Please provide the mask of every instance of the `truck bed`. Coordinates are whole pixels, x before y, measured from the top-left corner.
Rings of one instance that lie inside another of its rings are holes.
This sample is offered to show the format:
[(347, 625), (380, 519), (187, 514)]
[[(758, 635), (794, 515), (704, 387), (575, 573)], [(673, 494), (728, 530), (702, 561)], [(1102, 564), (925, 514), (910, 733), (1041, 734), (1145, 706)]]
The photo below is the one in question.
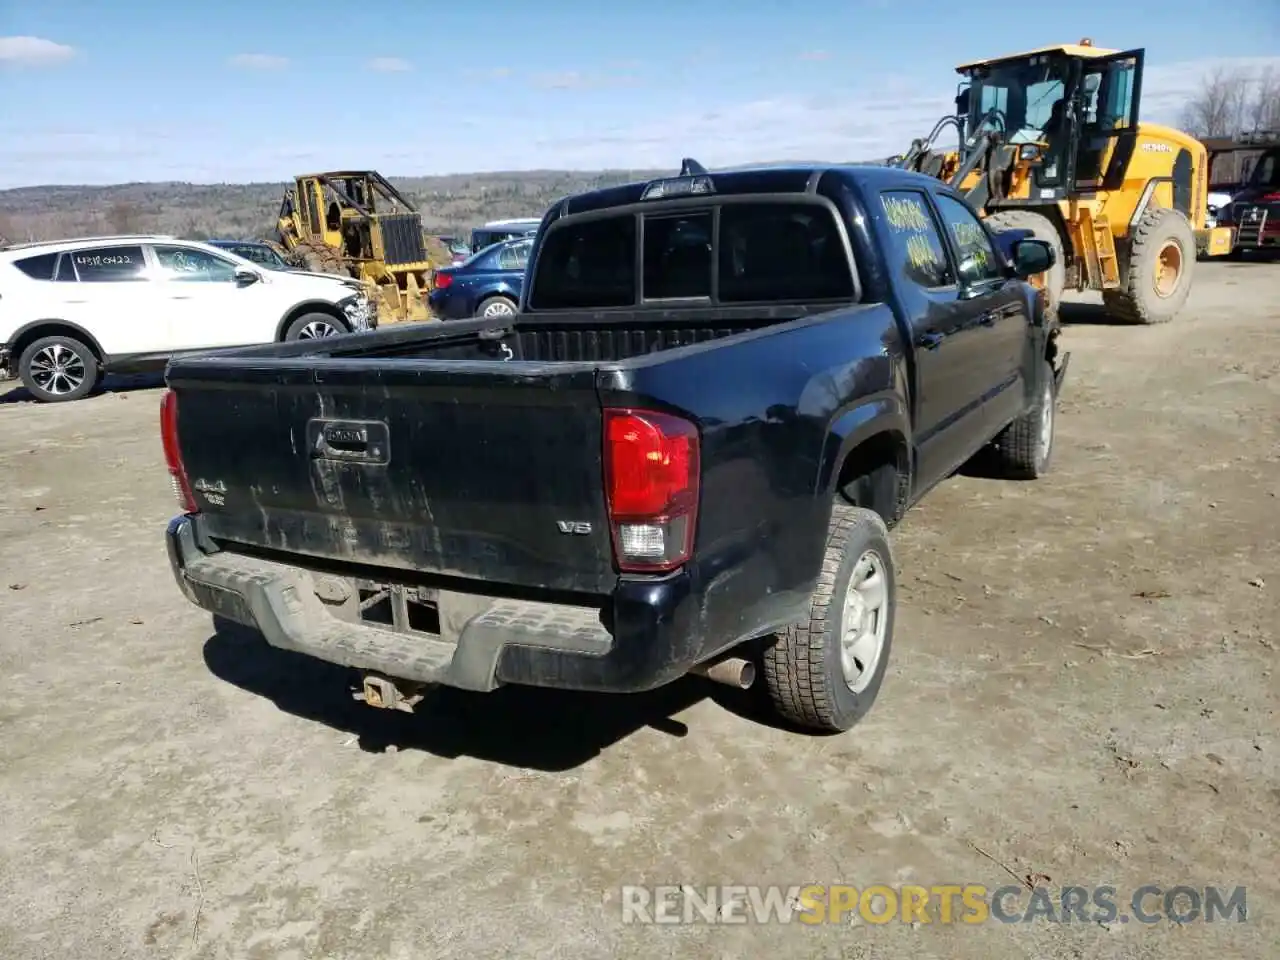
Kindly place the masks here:
[(675, 353), (749, 337), (816, 311), (798, 308), (693, 310), (601, 317), (579, 313), (522, 317), (502, 331), (490, 331), (492, 321), (404, 325), (368, 334), (175, 358), (165, 378), (177, 397), (180, 449), (201, 513), (201, 532), (218, 546), (464, 579), (478, 578), (499, 586), (601, 596), (616, 584), (604, 491), (600, 379), (619, 376), (619, 365), (659, 362)]

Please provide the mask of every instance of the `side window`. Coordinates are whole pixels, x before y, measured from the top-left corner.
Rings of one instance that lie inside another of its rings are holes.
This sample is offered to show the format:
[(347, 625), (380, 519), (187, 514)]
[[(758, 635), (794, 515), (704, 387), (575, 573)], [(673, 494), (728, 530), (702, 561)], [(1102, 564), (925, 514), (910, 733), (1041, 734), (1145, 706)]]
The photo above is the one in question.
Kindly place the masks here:
[(31, 279), (47, 281), (52, 280), (59, 254), (55, 252), (26, 257), (15, 261), (14, 265)]
[(533, 279), (534, 285), (530, 295), (530, 305), (534, 310), (581, 309), (633, 306), (637, 297), (636, 254), (636, 217), (628, 214), (587, 220), (550, 228), (543, 241)]
[(77, 278), (74, 265), (72, 253), (67, 252), (62, 254), (57, 267), (57, 271), (54, 279), (57, 282), (77, 282)]
[(1094, 126), (1105, 132), (1130, 128), (1133, 117), (1133, 103), (1137, 64), (1136, 57), (1127, 57), (1104, 62), (1098, 69), (1087, 71), (1084, 75), (1083, 82), (1086, 98), (1084, 118), (1087, 125)]
[(154, 248), (160, 268), (162, 278), (166, 280), (200, 282), (234, 282), (235, 267), (231, 262), (199, 249), (176, 246), (158, 246)]
[(770, 302), (802, 302), (853, 298), (855, 290), (849, 260), (832, 212), (826, 208), (812, 203), (742, 203), (721, 206), (718, 245), (718, 300), (725, 303)]
[(1254, 179), (1257, 185), (1270, 188), (1280, 186), (1280, 154), (1265, 154), (1255, 167)]
[(249, 261), (268, 266), (276, 266), (276, 258), (274, 252), (269, 249), (255, 245), (241, 245), (226, 248), (231, 252)]
[(709, 211), (687, 214), (648, 216), (644, 218), (644, 246), (643, 261), (644, 277), (643, 294), (646, 300), (685, 298), (709, 298), (711, 293), (713, 217)]
[(976, 216), (964, 203), (947, 195), (934, 194), (947, 231), (955, 245), (958, 255), (958, 270), (960, 281), (969, 284), (1002, 278), (1003, 273), (1000, 261), (988, 235)]
[(915, 191), (891, 191), (881, 194), (880, 200), (889, 234), (888, 244), (891, 255), (898, 261), (905, 277), (913, 284), (930, 289), (948, 286), (955, 283), (937, 224), (929, 209), (923, 193)]
[(531, 242), (525, 242), (504, 248), (500, 253), (498, 265), (500, 270), (523, 270), (527, 263), (530, 250)]
[(139, 245), (82, 249), (69, 254), (80, 282), (101, 282), (142, 281), (146, 280), (143, 250)]

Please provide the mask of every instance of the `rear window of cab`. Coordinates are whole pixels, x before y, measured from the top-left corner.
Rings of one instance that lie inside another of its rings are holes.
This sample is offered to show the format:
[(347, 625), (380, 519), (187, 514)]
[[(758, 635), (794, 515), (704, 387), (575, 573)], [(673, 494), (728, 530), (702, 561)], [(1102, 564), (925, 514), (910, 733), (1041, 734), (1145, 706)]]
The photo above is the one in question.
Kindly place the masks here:
[(682, 208), (677, 211), (631, 212), (569, 220), (550, 227), (536, 258), (528, 306), (532, 310), (619, 308), (658, 302), (737, 304), (850, 300), (855, 296), (855, 285), (844, 241), (831, 208), (814, 202), (762, 202), (756, 201)]

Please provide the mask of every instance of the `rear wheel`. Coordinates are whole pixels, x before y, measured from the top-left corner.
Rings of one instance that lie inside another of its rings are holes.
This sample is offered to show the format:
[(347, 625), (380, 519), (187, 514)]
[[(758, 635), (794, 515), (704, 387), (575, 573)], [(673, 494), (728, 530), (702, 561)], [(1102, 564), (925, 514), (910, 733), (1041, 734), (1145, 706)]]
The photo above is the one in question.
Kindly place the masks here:
[(995, 230), (1021, 229), (1030, 231), (1035, 238), (1049, 243), (1055, 251), (1055, 263), (1045, 275), (1044, 282), (1046, 301), (1046, 317), (1056, 319), (1065, 287), (1066, 268), (1062, 238), (1051, 220), (1042, 214), (1021, 210), (1005, 210), (993, 214), (986, 218), (988, 223)]
[(1169, 321), (1180, 311), (1189, 296), (1196, 258), (1196, 246), (1194, 233), (1186, 217), (1178, 211), (1162, 208), (1145, 211), (1132, 233), (1127, 249), (1120, 252), (1120, 289), (1103, 291), (1103, 301), (1108, 313), (1123, 322), (1135, 324), (1155, 324)]
[(18, 365), (18, 373), (25, 387), (39, 402), (62, 402), (80, 399), (89, 394), (98, 383), (101, 373), (97, 360), (86, 344), (72, 337), (58, 335), (40, 338), (30, 344), (22, 351)]
[(321, 338), (340, 335), (350, 332), (346, 324), (335, 317), (324, 313), (315, 312), (305, 314), (295, 319), (288, 327), (285, 336), (285, 341), (291, 341)]
[(763, 652), (764, 676), (774, 708), (783, 718), (806, 728), (837, 733), (848, 730), (872, 707), (882, 685), (892, 643), (896, 594), (896, 581), (887, 528), (877, 512), (840, 503), (833, 507), (825, 553), (807, 618), (776, 635), (776, 641)]
[(508, 297), (502, 296), (492, 296), (482, 301), (477, 308), (476, 316), (484, 318), (503, 318), (515, 315), (518, 309), (516, 303)]

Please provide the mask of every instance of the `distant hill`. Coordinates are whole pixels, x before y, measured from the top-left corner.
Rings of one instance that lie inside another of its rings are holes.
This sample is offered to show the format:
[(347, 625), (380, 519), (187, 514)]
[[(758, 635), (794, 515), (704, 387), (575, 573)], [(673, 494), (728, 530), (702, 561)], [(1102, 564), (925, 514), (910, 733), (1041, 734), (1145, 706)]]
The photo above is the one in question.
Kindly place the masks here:
[[(177, 182), (153, 182), (98, 186), (56, 185), (28, 187), (0, 191), (0, 238), (12, 242), (109, 233), (155, 232), (195, 239), (271, 236), (286, 183), (196, 184)], [(567, 195), (616, 184), (672, 175), (674, 170), (628, 170), (580, 171), (544, 170), (417, 177), (390, 177), (391, 181), (417, 205), (430, 232), (459, 235), (488, 220), (541, 215), (555, 201)]]

